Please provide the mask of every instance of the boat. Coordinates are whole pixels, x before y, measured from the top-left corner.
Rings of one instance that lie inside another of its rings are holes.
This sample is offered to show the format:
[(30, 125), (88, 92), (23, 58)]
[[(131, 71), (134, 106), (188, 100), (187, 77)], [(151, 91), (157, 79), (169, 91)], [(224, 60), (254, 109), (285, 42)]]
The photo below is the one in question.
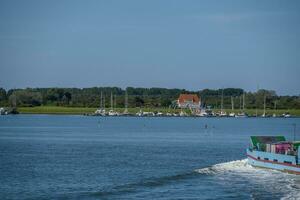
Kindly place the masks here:
[[(104, 98), (101, 90), (100, 103), (100, 107), (94, 112), (94, 116), (106, 116), (107, 112), (106, 114), (105, 105), (105, 96)], [(103, 102), (104, 100), (104, 104)]]
[(205, 109), (205, 113), (207, 114), (206, 117), (215, 117), (216, 115), (213, 111), (210, 106), (207, 106), (207, 109)]
[(242, 118), (247, 117), (247, 114), (243, 112), (240, 112), (242, 113), (238, 113), (238, 114), (234, 116), (237, 118)]
[(243, 96), (240, 96), (240, 112), (235, 115), (236, 118), (243, 118), (248, 117), (247, 113), (245, 113), (245, 93), (243, 93)]
[(166, 116), (170, 116), (168, 117), (173, 116), (173, 114), (168, 112), (167, 111)]
[(5, 108), (1, 107), (0, 110), (0, 115), (7, 115), (8, 113), (8, 112)]
[(232, 113), (229, 113), (229, 117), (235, 117), (235, 113), (234, 112), (230, 112)]
[(284, 113), (283, 115), (282, 113), (282, 117), (286, 118), (290, 118), (292, 116), (288, 113)]
[(140, 111), (136, 113), (136, 116), (142, 117), (143, 116), (143, 112), (140, 108)]
[(158, 112), (154, 115), (157, 116), (164, 116), (164, 113), (160, 112)]
[(108, 116), (119, 116), (119, 113), (113, 110), (111, 110), (108, 112)]
[(124, 106), (125, 104), (125, 109), (122, 115), (125, 116), (129, 116), (130, 114), (128, 111), (128, 96), (127, 89), (126, 87), (125, 95), (125, 99)]
[(175, 117), (178, 117), (180, 115), (177, 113), (173, 113), (174, 118)]
[(142, 115), (145, 116), (155, 116), (154, 112), (143, 112)]
[(208, 116), (208, 114), (205, 109), (200, 109), (200, 111), (199, 112), (195, 114), (195, 116), (200, 117), (204, 117)]
[(115, 110), (116, 106), (116, 95), (113, 95), (112, 91), (111, 94), (111, 108), (108, 113), (108, 116), (118, 116), (121, 114), (119, 113)]
[(107, 113), (106, 113), (105, 109), (97, 109), (94, 113), (95, 116), (106, 116)]
[(267, 168), (281, 171), (300, 175), (300, 141), (286, 141), (285, 136), (250, 136), (250, 144), (246, 151), (247, 151), (247, 160), (249, 164), (255, 167)]
[(267, 117), (266, 112), (266, 95), (264, 95), (264, 110), (262, 115), (263, 119), (265, 117)]
[(180, 117), (184, 117), (188, 116), (186, 112), (185, 114), (185, 112), (181, 110), (181, 112), (179, 114)]
[(224, 99), (223, 95), (224, 97), (223, 93), (224, 89), (222, 89), (221, 103), (221, 109), (219, 115), (221, 117), (227, 117), (227, 113), (224, 111), (223, 106), (223, 100), (224, 102), (223, 97)]
[(225, 111), (221, 111), (219, 114), (220, 117), (227, 117), (228, 116), (226, 112)]

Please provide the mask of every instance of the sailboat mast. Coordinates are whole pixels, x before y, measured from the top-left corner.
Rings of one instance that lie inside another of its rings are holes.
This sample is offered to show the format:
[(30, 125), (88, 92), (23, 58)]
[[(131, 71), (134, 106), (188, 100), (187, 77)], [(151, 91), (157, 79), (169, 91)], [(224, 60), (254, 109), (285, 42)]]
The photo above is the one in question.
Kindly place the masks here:
[(129, 112), (128, 111), (128, 96), (127, 89), (126, 87), (125, 96), (125, 113)]
[(245, 109), (245, 93), (243, 93), (243, 113)]
[(240, 103), (240, 111), (242, 111), (242, 97), (241, 96), (239, 97)]
[(113, 110), (113, 93), (111, 91), (111, 110)]
[(221, 113), (223, 113), (223, 90), (225, 89), (222, 89), (222, 93), (221, 102)]
[(116, 95), (114, 95), (114, 108), (116, 109), (117, 102), (116, 101)]
[(234, 109), (234, 104), (233, 97), (231, 95), (231, 100), (232, 112)]
[(103, 101), (103, 95), (101, 90), (100, 101), (100, 109), (103, 109), (103, 104), (102, 99)]
[(106, 105), (105, 102), (105, 95), (103, 95), (103, 109), (105, 110)]
[(267, 114), (266, 113), (266, 95), (264, 95), (264, 111), (263, 115)]

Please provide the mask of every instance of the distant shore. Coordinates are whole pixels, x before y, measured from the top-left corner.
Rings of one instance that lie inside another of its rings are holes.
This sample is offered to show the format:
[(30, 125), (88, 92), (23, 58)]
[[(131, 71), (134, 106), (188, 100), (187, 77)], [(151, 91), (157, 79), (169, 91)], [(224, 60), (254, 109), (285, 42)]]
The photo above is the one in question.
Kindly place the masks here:
[[(77, 115), (90, 114), (94, 113), (97, 108), (83, 107), (72, 107), (52, 106), (38, 106), (34, 107), (19, 107), (18, 110), (20, 114), (68, 114)], [(128, 108), (128, 112), (131, 114), (135, 114), (141, 110), (145, 112), (155, 112), (168, 113), (166, 112), (176, 113), (180, 112), (180, 109), (157, 108), (156, 108)], [(279, 116), (285, 113), (289, 113), (291, 116), (300, 117), (300, 109), (294, 109), (286, 110), (288, 109), (285, 109), (281, 110), (266, 110), (267, 115), (271, 115), (275, 114)], [(246, 109), (245, 111), (248, 115), (255, 116), (257, 111), (258, 116), (260, 116), (264, 113), (262, 109), (255, 110), (257, 109)], [(240, 112), (239, 108), (232, 111), (231, 109), (225, 109), (225, 110), (228, 114), (231, 112), (238, 113)], [(117, 108), (116, 111), (122, 113), (124, 110), (124, 108)], [(219, 110), (214, 108), (213, 112), (218, 112)], [(107, 110), (111, 110), (108, 107)], [(190, 110), (186, 110), (187, 113)]]

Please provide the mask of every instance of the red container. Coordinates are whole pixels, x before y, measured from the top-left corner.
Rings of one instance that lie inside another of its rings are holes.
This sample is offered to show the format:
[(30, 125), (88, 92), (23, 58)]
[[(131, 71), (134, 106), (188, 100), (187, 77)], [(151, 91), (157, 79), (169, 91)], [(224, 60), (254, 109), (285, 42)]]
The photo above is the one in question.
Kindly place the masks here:
[(291, 150), (291, 143), (284, 142), (286, 143), (279, 143), (275, 144), (276, 153), (284, 154), (289, 150)]

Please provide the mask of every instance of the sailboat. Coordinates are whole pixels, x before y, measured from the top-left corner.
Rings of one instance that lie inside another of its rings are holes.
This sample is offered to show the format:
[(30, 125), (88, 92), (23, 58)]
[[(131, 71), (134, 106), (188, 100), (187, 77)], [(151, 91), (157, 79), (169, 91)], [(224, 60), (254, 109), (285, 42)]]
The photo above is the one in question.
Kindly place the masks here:
[(128, 95), (127, 90), (126, 88), (125, 95), (125, 109), (123, 113), (123, 115), (129, 115), (128, 108)]
[[(113, 99), (114, 101), (113, 94), (111, 91), (111, 109), (108, 113), (109, 116), (118, 116), (118, 114), (114, 109), (114, 103)], [(116, 97), (115, 98), (116, 100)]]
[(234, 103), (233, 98), (231, 95), (231, 100), (232, 112), (230, 113), (229, 114), (230, 117), (235, 117), (234, 108)]
[(245, 93), (243, 93), (242, 100), (243, 98), (243, 102), (241, 105), (241, 96), (240, 99), (240, 111), (242, 111), (235, 116), (236, 117), (247, 117), (247, 114), (244, 112), (245, 108)]
[(224, 91), (222, 88), (222, 93), (221, 102), (221, 106), (220, 117), (224, 117), (228, 115), (227, 114), (223, 109), (223, 95), (224, 97), (223, 92)]
[(266, 95), (264, 95), (264, 110), (262, 116), (262, 117), (266, 117)]
[[(100, 103), (100, 107), (95, 111), (95, 115), (105, 116), (106, 115), (105, 108), (105, 96), (103, 99), (103, 95), (101, 90)], [(103, 101), (104, 99), (104, 103), (103, 105)], [(103, 107), (104, 104), (104, 109)]]

